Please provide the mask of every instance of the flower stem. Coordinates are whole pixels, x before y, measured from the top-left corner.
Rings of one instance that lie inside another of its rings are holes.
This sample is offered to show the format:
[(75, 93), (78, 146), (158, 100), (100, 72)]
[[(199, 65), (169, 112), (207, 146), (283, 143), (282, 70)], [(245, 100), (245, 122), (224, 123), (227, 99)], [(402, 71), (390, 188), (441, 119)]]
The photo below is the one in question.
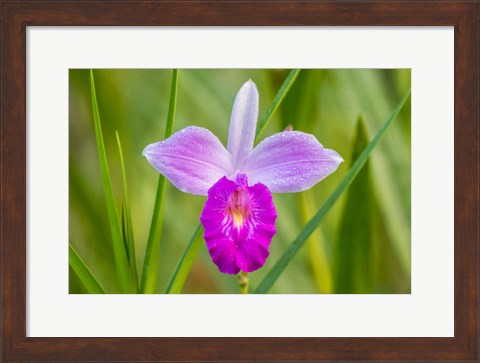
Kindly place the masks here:
[(249, 286), (249, 282), (248, 273), (242, 272), (240, 272), (237, 276), (241, 294), (248, 294)]

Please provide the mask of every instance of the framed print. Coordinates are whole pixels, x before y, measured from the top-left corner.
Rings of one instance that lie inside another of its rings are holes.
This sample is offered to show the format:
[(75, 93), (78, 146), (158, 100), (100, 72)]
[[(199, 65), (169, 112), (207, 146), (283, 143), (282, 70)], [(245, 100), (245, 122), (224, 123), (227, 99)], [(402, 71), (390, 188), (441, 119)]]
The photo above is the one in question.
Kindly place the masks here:
[(2, 140), (1, 157), (2, 359), (6, 361), (341, 361), (345, 360), (420, 361), (478, 361), (478, 340), (478, 1), (255, 2), (166, 1), (84, 2), (2, 2)]

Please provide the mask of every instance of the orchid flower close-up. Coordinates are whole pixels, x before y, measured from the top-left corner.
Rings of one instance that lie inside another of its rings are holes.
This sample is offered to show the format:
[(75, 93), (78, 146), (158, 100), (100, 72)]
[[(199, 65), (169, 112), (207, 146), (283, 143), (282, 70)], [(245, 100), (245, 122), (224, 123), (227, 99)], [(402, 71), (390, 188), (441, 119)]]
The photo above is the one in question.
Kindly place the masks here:
[(266, 138), (254, 148), (254, 144), (258, 114), (259, 96), (255, 83), (249, 79), (241, 88), (234, 101), (229, 128), (227, 148), (223, 146), (220, 140), (211, 132), (204, 128), (193, 126), (186, 127), (165, 140), (149, 145), (144, 149), (143, 154), (154, 168), (168, 179), (175, 187), (184, 192), (207, 197), (200, 219), (204, 227), (204, 236), (211, 258), (221, 272), (228, 274), (236, 274), (241, 271), (252, 272), (263, 266), (269, 254), (269, 246), (276, 231), (275, 223), (277, 216), (271, 193), (281, 193), (300, 192), (310, 188), (335, 171), (343, 159), (336, 151), (323, 147), (313, 135), (297, 131), (284, 131)]

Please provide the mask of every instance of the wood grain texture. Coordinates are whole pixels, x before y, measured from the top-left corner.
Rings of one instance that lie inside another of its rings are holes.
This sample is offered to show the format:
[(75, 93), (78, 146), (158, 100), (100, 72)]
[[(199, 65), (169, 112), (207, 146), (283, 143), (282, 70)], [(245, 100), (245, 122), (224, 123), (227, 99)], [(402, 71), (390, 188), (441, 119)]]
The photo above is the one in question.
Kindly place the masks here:
[[(1, 5), (1, 63), (1, 267), (2, 361), (196, 361), (309, 361), (330, 360), (423, 361), (479, 361), (478, 337), (479, 265), (479, 131), (478, 127), (479, 105), (479, 1), (255, 1), (111, 1), (107, 2), (89, 1), (3, 1)], [(455, 338), (169, 338), (25, 338), (26, 238), (26, 56), (25, 50), (26, 29), (29, 25), (139, 25), (280, 26), (346, 25), (391, 26), (455, 26), (455, 32), (455, 254)]]

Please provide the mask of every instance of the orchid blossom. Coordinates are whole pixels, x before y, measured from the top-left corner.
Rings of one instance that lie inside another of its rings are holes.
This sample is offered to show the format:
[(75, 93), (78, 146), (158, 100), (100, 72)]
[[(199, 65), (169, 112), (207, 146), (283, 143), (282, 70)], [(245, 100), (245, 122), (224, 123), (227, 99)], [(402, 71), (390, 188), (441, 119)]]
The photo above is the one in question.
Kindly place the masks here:
[(223, 274), (236, 274), (241, 271), (252, 272), (263, 266), (269, 254), (269, 245), (276, 232), (275, 223), (277, 216), (271, 193), (299, 192), (310, 188), (330, 174), (334, 172), (343, 160), (337, 152), (323, 147), (313, 135), (297, 131), (284, 131), (266, 138), (253, 149), (258, 113), (259, 96), (256, 85), (250, 79), (242, 87), (236, 96), (233, 107), (230, 122), (227, 149), (223, 146), (219, 139), (207, 129), (193, 126), (186, 127), (165, 140), (149, 145), (144, 149), (143, 154), (154, 168), (162, 174), (178, 189), (191, 194), (207, 196), (200, 220), (204, 227), (204, 238), (212, 260)]

